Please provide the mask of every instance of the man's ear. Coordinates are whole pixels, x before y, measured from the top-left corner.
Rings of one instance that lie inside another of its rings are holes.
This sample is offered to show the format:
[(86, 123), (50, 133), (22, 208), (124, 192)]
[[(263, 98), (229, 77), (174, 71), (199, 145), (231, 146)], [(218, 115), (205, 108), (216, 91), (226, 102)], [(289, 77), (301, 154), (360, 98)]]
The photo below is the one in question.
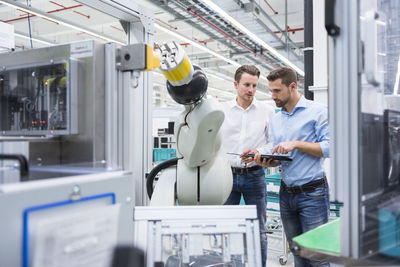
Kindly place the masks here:
[(291, 89), (296, 90), (297, 90), (297, 84), (294, 82), (293, 81), (290, 85), (290, 89), (293, 90)]
[(237, 91), (238, 86), (238, 82), (236, 81), (234, 81), (234, 86)]

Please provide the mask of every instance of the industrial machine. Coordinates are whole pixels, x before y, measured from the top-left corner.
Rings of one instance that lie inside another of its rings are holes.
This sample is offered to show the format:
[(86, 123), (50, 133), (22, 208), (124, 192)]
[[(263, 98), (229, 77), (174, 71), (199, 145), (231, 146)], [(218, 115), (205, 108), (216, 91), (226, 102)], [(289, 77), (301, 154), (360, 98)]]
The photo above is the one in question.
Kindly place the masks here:
[[(230, 166), (225, 154), (222, 150), (219, 130), (224, 119), (224, 114), (217, 104), (215, 100), (205, 98), (208, 82), (204, 72), (198, 67), (191, 64), (182, 47), (174, 42), (159, 46), (160, 56), (160, 67), (167, 80), (167, 89), (172, 98), (177, 102), (185, 106), (185, 110), (180, 115), (175, 123), (175, 135), (177, 151), (177, 157), (159, 164), (147, 177), (147, 190), (153, 206), (173, 206), (177, 201), (180, 205), (217, 204), (223, 204), (231, 192), (232, 184), (232, 174)], [(153, 179), (161, 169), (167, 169), (161, 174), (153, 193)]]
[[(33, 169), (51, 165), (63, 165), (72, 164), (81, 165), (87, 163), (91, 165), (95, 162), (100, 164), (105, 158), (105, 148), (106, 144), (104, 131), (106, 127), (105, 114), (105, 69), (104, 65), (105, 55), (105, 45), (91, 41), (15, 53), (2, 54), (2, 68), (0, 72), (1, 128), (0, 135), (4, 141), (17, 142), (21, 136), (30, 138), (26, 145), (27, 156)], [(85, 55), (79, 53), (82, 47), (87, 50)]]
[[(112, 43), (103, 43), (92, 41), (83, 41), (73, 43), (18, 52), (0, 54), (0, 207), (4, 214), (0, 223), (0, 266), (110, 266), (115, 247), (123, 245), (132, 246), (134, 238), (133, 213), (135, 205), (145, 205), (147, 197), (141, 194), (144, 182), (144, 174), (151, 164), (151, 125), (147, 122), (151, 116), (151, 87), (151, 78), (148, 73), (141, 73), (139, 78), (132, 73), (135, 66), (129, 67), (121, 57), (122, 47)], [(96, 8), (100, 8), (123, 23), (127, 36), (127, 44), (136, 43), (138, 48), (145, 49), (145, 43), (151, 43), (152, 33), (151, 24), (143, 23), (141, 18), (151, 20), (152, 14), (134, 3), (121, 4), (101, 0), (94, 3), (85, 0), (80, 3)], [(137, 57), (135, 62), (143, 65), (144, 58)], [(136, 50), (139, 54), (145, 50)]]
[[(153, 69), (159, 62), (149, 46), (141, 43), (118, 47), (114, 44), (104, 44), (92, 40), (1, 55), (0, 84), (2, 153), (10, 157), (4, 157), (1, 171), (0, 206), (4, 210), (13, 202), (11, 210), (0, 222), (1, 240), (0, 266), (55, 266), (61, 257), (72, 267), (84, 260), (88, 265), (107, 266), (114, 247), (122, 243), (133, 244), (133, 212), (135, 204), (134, 184), (136, 180), (127, 162), (131, 148), (130, 123), (128, 93), (139, 86), (140, 71)], [(179, 161), (172, 179), (161, 177), (155, 189), (152, 204), (157, 206), (161, 203), (175, 204), (177, 193), (179, 204), (222, 204), (229, 195), (232, 185), (232, 176), (229, 163), (222, 151), (218, 131), (223, 121), (224, 115), (215, 102), (204, 98), (207, 87), (207, 78), (200, 68), (191, 65), (182, 48), (174, 43), (161, 45), (161, 68), (168, 80), (168, 90), (175, 100), (186, 107), (175, 128)], [(29, 170), (23, 177), (10, 160), (28, 158)], [(70, 239), (63, 235), (73, 231), (74, 237)], [(131, 60), (138, 53), (143, 56)]]
[[(2, 122), (0, 128), (2, 135), (56, 135), (77, 134), (77, 91), (76, 80), (71, 80), (71, 75), (74, 79), (77, 75), (70, 72), (77, 72), (76, 62), (68, 57), (64, 59), (60, 59), (55, 62), (43, 63), (36, 63), (36, 65), (12, 66), (3, 69), (0, 79), (1, 84)], [(7, 65), (11, 63), (5, 62)]]
[[(123, 149), (132, 137), (124, 137), (130, 118), (125, 117), (129, 112), (129, 103), (122, 100), (124, 95), (131, 90), (131, 82), (117, 84), (116, 77), (125, 73), (117, 67), (120, 49), (114, 44), (105, 44), (92, 41), (84, 41), (75, 43), (0, 55), (1, 67), (0, 71), (1, 131), (2, 167), (0, 173), (0, 207), (8, 212), (0, 222), (1, 239), (0, 266), (54, 266), (64, 256), (63, 262), (73, 266), (85, 259), (88, 265), (109, 266), (114, 247), (121, 243), (133, 244), (133, 208), (135, 204), (134, 179), (131, 168), (124, 161), (130, 160)], [(30, 168), (23, 177), (15, 167), (13, 159), (26, 158)], [(74, 238), (69, 239), (64, 236), (66, 232), (74, 232)], [(93, 258), (89, 256), (101, 252), (102, 256)], [(80, 257), (72, 256), (81, 253)], [(45, 243), (51, 239), (53, 243)], [(50, 246), (53, 250), (49, 255)]]

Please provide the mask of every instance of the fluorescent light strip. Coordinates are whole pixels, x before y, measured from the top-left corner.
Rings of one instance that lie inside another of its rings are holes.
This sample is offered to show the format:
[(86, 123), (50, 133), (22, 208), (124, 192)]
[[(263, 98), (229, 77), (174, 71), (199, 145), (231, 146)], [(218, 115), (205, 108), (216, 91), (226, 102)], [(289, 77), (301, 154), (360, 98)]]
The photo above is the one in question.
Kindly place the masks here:
[(52, 15), (46, 14), (45, 14), (41, 11), (31, 7), (27, 8), (27, 7), (17, 2), (13, 1), (12, 1), (0, 0), (0, 3), (16, 9), (19, 9), (23, 11), (51, 21), (79, 31), (84, 32), (88, 34), (103, 40), (117, 43), (121, 45), (126, 45), (126, 44), (113, 39), (102, 35), (96, 32), (76, 25), (70, 22), (67, 22), (60, 19)]
[(229, 80), (224, 78), (212, 73), (209, 71), (205, 71), (207, 76), (213, 77), (219, 80), (224, 81), (233, 82)]
[(29, 40), (32, 39), (32, 41), (39, 43), (41, 43), (47, 45), (54, 45), (54, 43), (52, 43), (45, 41), (35, 38), (31, 38), (28, 36), (18, 33), (14, 33), (15, 36), (20, 38)]
[(238, 67), (242, 65), (232, 60), (225, 57), (214, 51), (195, 41), (186, 37), (179, 33), (175, 31), (169, 29), (156, 23), (155, 28), (160, 30), (172, 36), (185, 42), (189, 43), (195, 47), (196, 47), (212, 55), (229, 63), (234, 66)]
[(266, 43), (249, 30), (235, 19), (232, 17), (218, 6), (211, 1), (209, 0), (200, 0), (205, 4), (212, 10), (214, 10), (227, 20), (233, 25), (243, 32), (247, 34), (251, 39), (255, 41), (261, 45), (275, 56), (281, 60), (283, 62), (292, 68), (297, 71), (297, 73), (303, 76), (305, 75), (303, 70), (298, 67), (290, 61), (285, 57), (281, 55), (278, 51)]
[[(383, 26), (386, 26), (386, 22), (378, 20), (375, 20), (376, 23)], [(365, 20), (365, 17), (364, 16), (360, 16), (360, 20)]]
[(397, 67), (397, 71), (396, 75), (395, 82), (393, 90), (393, 95), (399, 95), (399, 88), (400, 72), (400, 55), (399, 58)]
[[(185, 42), (189, 43), (194, 46), (212, 55), (229, 63), (236, 67), (240, 67), (242, 65), (238, 63), (225, 57), (210, 49), (201, 44), (186, 37), (175, 31), (166, 28), (156, 23), (154, 27), (168, 34)], [(260, 75), (260, 80), (268, 81), (264, 75)]]

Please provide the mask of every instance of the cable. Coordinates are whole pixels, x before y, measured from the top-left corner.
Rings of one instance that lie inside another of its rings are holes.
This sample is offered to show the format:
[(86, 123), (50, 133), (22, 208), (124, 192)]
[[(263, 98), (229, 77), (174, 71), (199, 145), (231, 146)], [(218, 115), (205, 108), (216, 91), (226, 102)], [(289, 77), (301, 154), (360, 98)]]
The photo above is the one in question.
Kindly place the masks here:
[(149, 197), (149, 199), (151, 199), (153, 192), (153, 184), (155, 176), (162, 170), (169, 167), (176, 165), (178, 161), (178, 158), (173, 158), (168, 160), (167, 160), (160, 163), (154, 167), (151, 171), (146, 177), (146, 185), (147, 193)]
[[(29, 35), (30, 39), (31, 49), (33, 48), (32, 36), (31, 31), (30, 14), (31, 13), (28, 13), (28, 23)], [(27, 7), (31, 6), (29, 4), (29, 0), (25, 1), (27, 2)]]
[(188, 123), (187, 122), (187, 118), (190, 113), (199, 105), (201, 101), (199, 101), (197, 102), (190, 107), (190, 109), (186, 115), (185, 114), (184, 120), (185, 124), (183, 124), (189, 127)]
[(187, 120), (187, 116), (191, 113), (194, 108), (194, 107), (191, 106), (187, 114), (185, 114), (184, 120), (185, 124), (183, 124), (188, 126)]

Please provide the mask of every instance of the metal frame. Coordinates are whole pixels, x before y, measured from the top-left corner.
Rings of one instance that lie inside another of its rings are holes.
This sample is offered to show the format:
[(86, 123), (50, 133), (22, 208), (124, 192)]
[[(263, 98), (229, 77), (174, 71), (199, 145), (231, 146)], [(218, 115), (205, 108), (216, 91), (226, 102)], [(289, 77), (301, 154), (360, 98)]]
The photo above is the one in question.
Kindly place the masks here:
[(118, 162), (118, 152), (120, 149), (118, 146), (118, 127), (112, 127), (113, 122), (117, 122), (118, 118), (118, 113), (116, 109), (118, 102), (118, 93), (116, 85), (115, 87), (116, 82), (117, 70), (111, 66), (116, 66), (116, 60), (113, 52), (116, 48), (115, 44), (106, 44), (105, 55), (105, 62), (106, 72), (110, 73), (105, 78), (105, 101), (106, 115), (105, 113), (106, 121), (106, 150), (105, 152), (106, 156), (107, 168), (114, 169), (121, 165)]
[(361, 58), (359, 46), (360, 42), (359, 29), (359, 10), (358, 12), (359, 1), (355, 1), (337, 0), (335, 8), (335, 20), (340, 28), (342, 33), (334, 39), (330, 38), (330, 45), (333, 49), (329, 55), (329, 102), (330, 130), (332, 134), (331, 151), (331, 165), (332, 177), (336, 178), (334, 199), (345, 203), (342, 211), (341, 222), (341, 255), (346, 257), (359, 258), (359, 224), (360, 204), (358, 157), (359, 159), (359, 102), (358, 97), (359, 93), (360, 71), (361, 66), (360, 61)]
[[(114, 103), (118, 103), (118, 111), (114, 110), (107, 116), (123, 118), (118, 123), (117, 127), (120, 134), (117, 138), (120, 140), (118, 144), (114, 141), (117, 134), (115, 129), (108, 131), (108, 144), (109, 152), (106, 153), (110, 160), (116, 160), (120, 163), (124, 170), (132, 170), (135, 181), (135, 201), (136, 205), (145, 205), (148, 201), (145, 188), (145, 174), (151, 168), (152, 160), (151, 148), (152, 146), (151, 134), (152, 126), (151, 122), (152, 106), (152, 75), (149, 73), (142, 72), (139, 78), (139, 86), (133, 89), (131, 85), (133, 77), (128, 73), (123, 73), (119, 71), (113, 73), (109, 81), (106, 81), (106, 86), (112, 86), (116, 81), (118, 96), (114, 92), (107, 101), (107, 105)], [(115, 17), (119, 19), (127, 34), (127, 44), (140, 43), (152, 44), (154, 31), (154, 15), (146, 8), (127, 0), (77, 0), (81, 3), (104, 13)], [(113, 64), (115, 60), (106, 55), (107, 61)], [(112, 147), (118, 147), (118, 152), (111, 152)]]
[[(150, 9), (148, 9), (140, 5), (128, 0), (76, 0), (79, 2), (94, 9), (112, 16), (124, 21), (132, 22), (142, 20), (142, 22), (146, 16), (151, 19), (153, 18), (153, 14)], [(144, 25), (146, 29), (148, 25)]]
[(259, 227), (255, 206), (176, 206), (172, 207), (136, 207), (134, 211), (134, 222), (135, 228), (134, 232), (135, 240), (135, 245), (147, 252), (147, 266), (152, 267), (156, 261), (162, 261), (162, 244), (161, 239), (163, 235), (178, 234), (189, 235), (193, 234), (197, 235), (208, 234), (246, 234), (246, 246), (245, 250), (248, 256), (248, 266), (261, 266), (261, 257)]

